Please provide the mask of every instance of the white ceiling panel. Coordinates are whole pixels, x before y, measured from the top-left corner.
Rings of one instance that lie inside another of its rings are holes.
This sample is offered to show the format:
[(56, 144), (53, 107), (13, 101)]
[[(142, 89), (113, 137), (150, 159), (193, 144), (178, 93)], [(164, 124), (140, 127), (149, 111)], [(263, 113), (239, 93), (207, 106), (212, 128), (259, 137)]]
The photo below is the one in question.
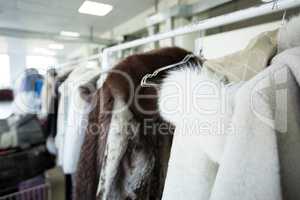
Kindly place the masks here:
[(84, 35), (88, 35), (90, 31), (90, 27), (94, 27), (95, 34), (99, 34), (112, 28), (133, 17), (154, 4), (154, 0), (94, 0), (96, 1), (113, 5), (114, 7), (113, 11), (106, 16), (102, 17), (87, 15), (78, 13), (78, 9), (84, 1), (82, 0), (0, 0), (0, 27), (11, 28), (52, 33), (59, 32), (63, 29), (74, 31), (77, 31)]
[[(25, 53), (29, 55), (36, 55), (35, 48), (47, 48), (49, 44), (54, 43), (52, 36), (60, 33), (62, 30), (78, 32), (83, 36), (89, 36), (85, 38), (89, 38), (91, 27), (93, 27), (94, 35), (100, 37), (101, 33), (105, 32), (137, 15), (148, 8), (154, 5), (154, 0), (92, 0), (103, 3), (110, 4), (115, 8), (108, 15), (103, 17), (81, 14), (77, 11), (85, 0), (0, 0), (0, 53)], [(56, 51), (58, 56), (64, 57), (74, 50), (79, 48), (83, 45), (87, 46), (92, 44), (75, 43), (65, 41), (65, 50)], [(27, 31), (34, 33), (42, 34), (46, 35), (45, 39), (23, 36), (21, 35)]]

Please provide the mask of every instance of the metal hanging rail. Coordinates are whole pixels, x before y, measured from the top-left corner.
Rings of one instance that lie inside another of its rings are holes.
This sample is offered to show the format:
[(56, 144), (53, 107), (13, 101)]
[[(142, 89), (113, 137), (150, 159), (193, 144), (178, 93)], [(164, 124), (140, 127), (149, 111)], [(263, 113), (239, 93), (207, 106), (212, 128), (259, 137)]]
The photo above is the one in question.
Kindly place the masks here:
[(158, 41), (186, 34), (218, 27), (225, 25), (231, 24), (242, 21), (269, 14), (275, 13), (281, 11), (286, 10), (300, 6), (300, 0), (276, 0), (276, 5), (274, 8), (274, 2), (264, 4), (259, 6), (253, 7), (238, 11), (232, 12), (232, 13), (207, 19), (199, 22), (179, 28), (166, 32), (139, 39), (118, 45), (104, 49), (103, 52), (102, 65), (103, 69), (109, 69), (108, 62), (110, 53), (131, 48)]
[(300, 0), (276, 0), (276, 5), (274, 8), (274, 2), (266, 3), (262, 5), (245, 9), (220, 16), (215, 17), (211, 18), (179, 28), (166, 32), (139, 39), (118, 45), (104, 49), (102, 53), (93, 55), (92, 56), (75, 61), (74, 61), (56, 65), (60, 67), (75, 64), (77, 64), (88, 61), (102, 58), (102, 69), (107, 70), (110, 68), (108, 64), (110, 53), (131, 48), (158, 41), (186, 34), (218, 27), (250, 19), (261, 16), (278, 12), (286, 10), (300, 6)]

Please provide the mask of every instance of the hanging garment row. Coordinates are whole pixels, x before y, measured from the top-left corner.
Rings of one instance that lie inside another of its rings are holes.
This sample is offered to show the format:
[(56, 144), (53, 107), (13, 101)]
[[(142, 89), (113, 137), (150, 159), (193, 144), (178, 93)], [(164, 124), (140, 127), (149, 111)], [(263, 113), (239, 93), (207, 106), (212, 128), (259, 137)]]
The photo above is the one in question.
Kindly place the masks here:
[[(14, 90), (0, 90), (1, 103), (4, 101), (8, 107), (7, 112), (0, 121), (0, 173), (0, 193), (1, 199), (15, 198), (11, 195), (21, 194), (17, 198), (22, 199), (35, 198), (42, 199), (43, 195), (43, 191), (35, 193), (32, 189), (34, 187), (40, 188), (46, 184), (44, 173), (55, 166), (55, 157), (49, 153), (46, 147), (47, 133), (45, 130), (46, 122), (39, 119), (38, 114), (41, 108), (41, 91), (43, 83), (43, 77), (37, 70), (29, 68), (22, 74), (16, 82)], [(31, 192), (27, 194), (29, 188)], [(5, 112), (4, 108), (1, 112)]]
[(49, 131), (55, 141), (58, 157), (58, 165), (62, 166), (64, 173), (73, 175), (74, 199), (95, 199), (107, 200), (116, 199), (211, 199), (216, 200), (233, 199), (300, 199), (300, 194), (297, 187), (300, 176), (300, 162), (296, 155), (300, 148), (299, 133), (300, 128), (299, 105), (300, 17), (296, 17), (279, 29), (263, 33), (253, 38), (245, 49), (219, 59), (207, 60), (193, 56), (186, 60), (192, 53), (176, 47), (163, 48), (140, 54), (130, 56), (120, 62), (106, 73), (102, 73), (98, 65), (63, 68), (56, 71), (51, 70), (43, 88), (42, 107), (49, 120)]
[(300, 147), (300, 139), (299, 135), (300, 127), (299, 115), (300, 111), (299, 99), (300, 57), (300, 37), (299, 33), (300, 17), (293, 19), (276, 33), (274, 32), (264, 33), (252, 40), (246, 49), (235, 54), (220, 59), (204, 62), (202, 69), (195, 67), (187, 67), (170, 71), (161, 85), (159, 101), (160, 114), (163, 118), (176, 126), (163, 196), (162, 200), (181, 199), (206, 199), (215, 200), (228, 199), (232, 200), (245, 199), (300, 199), (300, 194), (297, 188), (300, 176), (300, 159), (296, 158)]

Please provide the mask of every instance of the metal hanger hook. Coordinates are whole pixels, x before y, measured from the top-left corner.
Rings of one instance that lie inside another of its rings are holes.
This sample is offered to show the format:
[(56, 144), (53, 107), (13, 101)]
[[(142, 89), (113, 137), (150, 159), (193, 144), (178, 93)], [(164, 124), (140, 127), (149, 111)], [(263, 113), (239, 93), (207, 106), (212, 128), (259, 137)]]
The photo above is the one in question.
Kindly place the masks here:
[(193, 54), (189, 54), (185, 56), (183, 60), (177, 63), (166, 66), (158, 69), (151, 74), (147, 74), (142, 78), (141, 82), (141, 86), (144, 87), (148, 87), (157, 86), (157, 84), (153, 83), (149, 83), (147, 82), (149, 78), (151, 78), (155, 77), (161, 72), (178, 66), (181, 65), (188, 63), (191, 58), (195, 58), (196, 56)]

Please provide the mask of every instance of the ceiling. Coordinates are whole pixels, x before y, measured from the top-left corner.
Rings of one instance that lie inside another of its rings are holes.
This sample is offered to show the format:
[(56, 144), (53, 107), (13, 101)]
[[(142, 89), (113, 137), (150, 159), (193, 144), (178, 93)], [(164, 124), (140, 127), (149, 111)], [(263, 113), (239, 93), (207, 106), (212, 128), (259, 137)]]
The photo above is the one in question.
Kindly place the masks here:
[(78, 9), (85, 0), (0, 0), (0, 27), (10, 28), (43, 32), (58, 33), (62, 30), (66, 30), (79, 32), (83, 35), (89, 35), (91, 26), (94, 28), (94, 34), (100, 34), (110, 29), (135, 16), (146, 9), (154, 5), (154, 0), (93, 0), (103, 3), (112, 4), (114, 8), (111, 13), (103, 17), (100, 17), (78, 13)]
[[(93, 35), (99, 37), (100, 37), (103, 32), (107, 31), (120, 24), (137, 15), (148, 8), (154, 5), (154, 0), (92, 0), (113, 5), (114, 9), (107, 15), (103, 17), (82, 14), (78, 13), (78, 9), (85, 0), (0, 0), (0, 53), (5, 53), (11, 51), (19, 51), (26, 52), (26, 54), (38, 54), (33, 50), (36, 48), (47, 48), (48, 45), (54, 42), (48, 39), (34, 38), (27, 39), (29, 37), (19, 38), (24, 32), (32, 32), (44, 35), (55, 34), (59, 35), (60, 31), (64, 30), (78, 32), (83, 36), (89, 37), (91, 32), (91, 27), (93, 27)], [(75, 49), (81, 48), (84, 44), (68, 42), (69, 43), (65, 43), (65, 49), (57, 52), (58, 56), (64, 57)], [(10, 37), (15, 31), (18, 38), (12, 38)]]

